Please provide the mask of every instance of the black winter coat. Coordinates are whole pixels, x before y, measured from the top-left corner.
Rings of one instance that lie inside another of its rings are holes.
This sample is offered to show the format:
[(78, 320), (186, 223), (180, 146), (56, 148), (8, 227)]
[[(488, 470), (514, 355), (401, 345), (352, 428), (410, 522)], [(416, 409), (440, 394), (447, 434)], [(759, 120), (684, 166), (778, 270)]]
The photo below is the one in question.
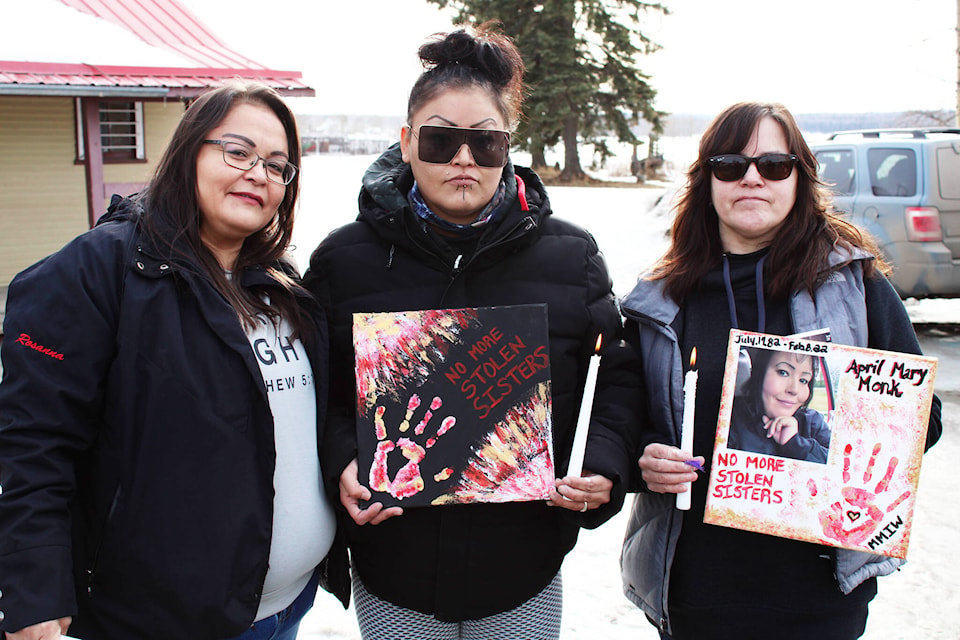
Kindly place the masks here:
[[(254, 620), (267, 567), (272, 524), (274, 458), (273, 420), (260, 368), (235, 312), (205, 277), (177, 262), (160, 260), (139, 229), (135, 205), (115, 202), (97, 227), (22, 273), (10, 284), (2, 349), (4, 376), (0, 389), (0, 603), (1, 630), (14, 630), (42, 621), (73, 615), (70, 635), (83, 638), (138, 639), (222, 639), (243, 632)], [(302, 302), (317, 321), (316, 340), (305, 341), (314, 370), (318, 409), (318, 443), (323, 434), (327, 381), (326, 332), (321, 311), (303, 292)], [(322, 581), (346, 602), (348, 586), (345, 546), (338, 540), (324, 562)], [(278, 284), (262, 269), (242, 273), (244, 286), (269, 288)]]
[(507, 187), (504, 209), (483, 231), (475, 247), (445, 242), (411, 211), (405, 198), (413, 183), (412, 172), (395, 145), (376, 161), (364, 178), (358, 220), (331, 233), (314, 252), (303, 283), (327, 306), (331, 325), (331, 408), (322, 459), (324, 472), (332, 486), (356, 454), (354, 365), (351, 335), (352, 312), (401, 311), (547, 303), (555, 454), (559, 477), (567, 466), (588, 364), (598, 333), (604, 335), (603, 357), (584, 466), (615, 481), (612, 503), (582, 516), (544, 503), (476, 504), (409, 509), (379, 525), (356, 526), (341, 509), (350, 544), (353, 566), (370, 592), (395, 604), (450, 621), (481, 618), (514, 608), (543, 589), (556, 574), (566, 553), (574, 546), (580, 526), (597, 526), (620, 509), (631, 465), (629, 431), (639, 413), (639, 365), (620, 344), (621, 323), (605, 264), (593, 238), (578, 226), (553, 218), (542, 182), (532, 171), (506, 166), (503, 174)]

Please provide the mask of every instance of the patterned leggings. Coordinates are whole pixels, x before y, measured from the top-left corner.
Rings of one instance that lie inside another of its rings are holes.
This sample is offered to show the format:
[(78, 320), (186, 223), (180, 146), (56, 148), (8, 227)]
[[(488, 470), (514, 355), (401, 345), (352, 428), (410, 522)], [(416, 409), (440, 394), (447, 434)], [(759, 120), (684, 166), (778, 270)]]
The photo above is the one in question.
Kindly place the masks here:
[(550, 584), (534, 597), (511, 610), (476, 620), (467, 620), (460, 622), (442, 622), (429, 615), (395, 605), (370, 594), (355, 574), (353, 578), (353, 591), (358, 622), (363, 640), (555, 640), (559, 639), (562, 608), (562, 581), (559, 571)]

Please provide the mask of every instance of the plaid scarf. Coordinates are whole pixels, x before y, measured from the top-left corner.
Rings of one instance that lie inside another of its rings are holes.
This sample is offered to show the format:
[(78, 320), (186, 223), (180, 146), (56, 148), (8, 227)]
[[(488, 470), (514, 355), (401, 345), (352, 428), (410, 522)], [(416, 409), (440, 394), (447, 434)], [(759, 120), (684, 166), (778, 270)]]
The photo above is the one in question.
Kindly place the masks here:
[(500, 212), (504, 200), (506, 187), (505, 182), (501, 179), (498, 189), (490, 201), (478, 215), (474, 222), (467, 224), (459, 224), (448, 221), (435, 214), (424, 201), (416, 181), (408, 194), (408, 202), (417, 216), (436, 228), (461, 237), (466, 237), (474, 234), (491, 221)]

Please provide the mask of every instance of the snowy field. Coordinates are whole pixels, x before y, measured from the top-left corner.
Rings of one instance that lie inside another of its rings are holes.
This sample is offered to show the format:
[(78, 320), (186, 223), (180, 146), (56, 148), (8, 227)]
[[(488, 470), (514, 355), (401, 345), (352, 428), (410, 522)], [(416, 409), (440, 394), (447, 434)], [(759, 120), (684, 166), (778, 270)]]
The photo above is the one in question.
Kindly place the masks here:
[[(960, 459), (960, 422), (955, 401), (944, 407), (944, 437), (925, 459), (922, 473), (908, 563), (899, 573), (880, 580), (880, 595), (873, 601), (865, 640), (956, 640), (960, 626), (960, 591), (958, 538), (960, 511), (955, 506), (954, 460)], [(579, 543), (564, 563), (564, 611), (561, 638), (565, 640), (657, 640), (658, 635), (639, 610), (622, 595), (618, 559), (627, 514), (625, 510), (595, 531), (582, 531)], [(640, 271), (659, 256), (665, 248), (668, 219), (647, 214), (664, 189), (555, 187), (549, 189), (554, 212), (591, 230), (605, 255), (619, 296), (627, 294)], [(294, 236), (295, 255), (302, 268), (306, 268), (311, 250), (329, 231), (355, 218), (361, 177), (372, 158), (349, 156), (309, 156), (304, 159), (301, 208)], [(345, 612), (331, 596), (322, 593), (301, 627), (300, 640), (338, 639), (355, 640), (360, 638), (352, 608)], [(923, 321), (960, 321), (956, 301), (912, 301), (907, 304), (912, 316), (927, 314)]]

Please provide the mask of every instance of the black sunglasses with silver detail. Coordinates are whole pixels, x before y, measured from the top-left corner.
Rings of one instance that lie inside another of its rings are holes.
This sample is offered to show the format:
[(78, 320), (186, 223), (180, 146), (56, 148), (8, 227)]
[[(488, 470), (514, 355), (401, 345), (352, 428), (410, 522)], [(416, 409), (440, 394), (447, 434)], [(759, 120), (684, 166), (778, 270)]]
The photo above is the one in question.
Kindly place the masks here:
[(483, 167), (502, 167), (506, 165), (509, 152), (509, 132), (499, 130), (428, 125), (421, 125), (418, 132), (411, 127), (411, 132), (418, 140), (418, 158), (424, 162), (436, 164), (446, 164), (452, 161), (464, 144), (468, 146), (476, 164)]

